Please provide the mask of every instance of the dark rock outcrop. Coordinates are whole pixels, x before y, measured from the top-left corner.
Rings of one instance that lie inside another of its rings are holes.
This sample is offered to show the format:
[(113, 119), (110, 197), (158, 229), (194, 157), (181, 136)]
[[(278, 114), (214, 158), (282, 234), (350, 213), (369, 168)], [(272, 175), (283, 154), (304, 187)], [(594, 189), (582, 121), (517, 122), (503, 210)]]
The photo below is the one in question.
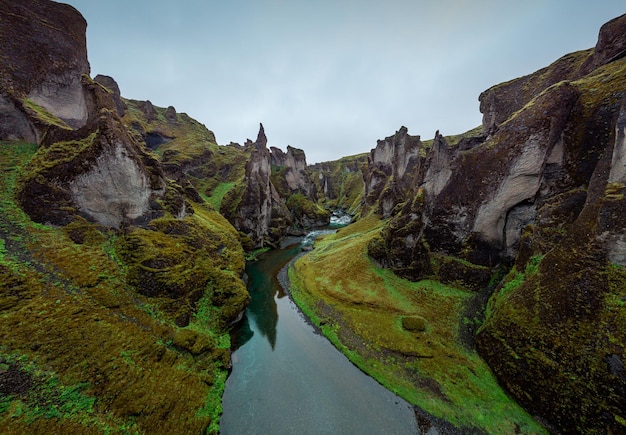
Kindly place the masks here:
[[(79, 12), (69, 5), (61, 5), (51, 2), (37, 2), (36, 7), (30, 2), (20, 2), (2, 0), (0, 6), (3, 12), (0, 18), (0, 45), (2, 49), (0, 56), (0, 101), (3, 107), (4, 117), (10, 121), (1, 123), (0, 137), (15, 137), (32, 140), (33, 135), (38, 142), (45, 133), (50, 118), (65, 128), (78, 128), (87, 124), (90, 102), (83, 86), (82, 77), (90, 72), (87, 54), (85, 33), (86, 22)], [(29, 126), (26, 126), (22, 114), (27, 116)], [(11, 120), (18, 120), (11, 128)]]
[(271, 177), (272, 183), (279, 195), (284, 201), (291, 215), (292, 224), (296, 233), (302, 230), (328, 225), (330, 221), (330, 213), (316, 203), (317, 199), (314, 194), (314, 185), (311, 179), (311, 174), (307, 167), (305, 154), (302, 150), (288, 146), (286, 154), (276, 147), (271, 147), (271, 159), (272, 173)]
[(287, 152), (285, 153), (277, 147), (270, 147), (271, 165), (278, 169), (282, 169), (282, 177), (290, 193), (294, 193), (299, 192), (309, 197), (311, 193), (311, 188), (312, 184), (307, 169), (306, 157), (303, 150), (287, 146)]
[[(128, 111), (114, 81), (102, 76), (91, 81), (85, 46), (85, 21), (73, 7), (47, 0), (0, 0), (0, 162), (2, 177), (0, 217), (0, 308), (2, 312), (0, 365), (13, 368), (11, 375), (28, 372), (27, 381), (2, 392), (1, 433), (60, 433), (128, 430), (139, 433), (217, 433), (220, 407), (206, 399), (221, 395), (224, 379), (230, 366), (230, 351), (218, 342), (228, 342), (227, 329), (239, 318), (250, 298), (243, 283), (244, 255), (236, 229), (210, 207), (192, 202), (200, 197), (191, 185), (174, 182), (156, 155), (143, 146), (149, 132), (174, 140), (174, 134), (187, 133), (196, 150), (213, 149), (214, 135), (184, 114), (164, 110), (145, 103), (145, 112), (155, 123), (146, 122), (135, 105)], [(184, 168), (189, 146), (171, 150), (170, 168)]]
[(160, 213), (154, 200), (164, 195), (165, 180), (159, 167), (125, 131), (117, 114), (121, 110), (119, 90), (112, 79), (100, 76), (101, 82), (113, 91), (90, 79), (85, 37), (86, 23), (82, 16), (72, 7), (51, 2), (1, 2), (0, 42), (3, 48), (0, 66), (0, 104), (2, 111), (0, 118), (0, 139), (23, 139), (44, 145), (39, 154), (42, 165), (34, 165), (28, 177), (23, 180), (20, 198), (25, 209), (36, 221), (64, 224), (72, 220), (72, 214), (80, 214), (107, 226), (118, 227), (124, 222), (140, 221)]
[(164, 115), (165, 117), (168, 121), (173, 123), (177, 121), (177, 114), (175, 108), (172, 106), (167, 106), (169, 107), (165, 110)]
[(255, 142), (247, 141), (246, 148), (251, 150), (250, 156), (245, 167), (245, 174), (243, 182), (238, 189), (233, 189), (229, 191), (221, 210), (233, 225), (247, 237), (252, 242), (250, 248), (262, 247), (268, 243), (274, 243), (284, 236), (290, 223), (290, 215), (278, 193), (271, 182), (271, 157), (270, 152), (267, 148), (267, 140), (262, 123)]
[(103, 75), (97, 75), (94, 79), (94, 81), (100, 84), (109, 90), (113, 93), (113, 98), (117, 111), (118, 116), (123, 117), (127, 108), (126, 104), (122, 101), (121, 92), (119, 86), (115, 80), (112, 77)]
[(409, 136), (407, 127), (401, 127), (394, 135), (378, 141), (376, 148), (371, 151), (368, 161), (368, 169), (364, 174), (364, 206), (369, 207), (377, 204), (379, 213), (385, 218), (390, 217), (394, 207), (405, 199), (408, 190), (417, 183), (415, 178), (420, 172), (420, 151), (422, 144), (419, 136)]
[[(492, 295), (478, 338), (478, 348), (503, 384), (531, 412), (541, 417), (551, 428), (567, 433), (621, 433), (626, 423), (623, 405), (626, 401), (626, 378), (618, 368), (624, 360), (626, 313), (622, 310), (626, 293), (626, 224), (624, 139), (626, 88), (626, 59), (622, 50), (626, 43), (626, 15), (602, 26), (596, 49), (574, 53), (533, 74), (491, 88), (480, 95), (484, 134), (450, 143), (437, 134), (430, 147), (417, 143), (408, 160), (406, 148), (389, 146), (407, 137), (402, 131), (377, 146), (392, 151), (381, 160), (373, 150), (369, 163), (364, 204), (391, 218), (379, 237), (370, 242), (369, 253), (378, 263), (411, 280), (432, 277), (478, 290), (483, 289), (497, 269), (511, 270)], [(413, 163), (410, 179), (395, 169), (408, 161)]]

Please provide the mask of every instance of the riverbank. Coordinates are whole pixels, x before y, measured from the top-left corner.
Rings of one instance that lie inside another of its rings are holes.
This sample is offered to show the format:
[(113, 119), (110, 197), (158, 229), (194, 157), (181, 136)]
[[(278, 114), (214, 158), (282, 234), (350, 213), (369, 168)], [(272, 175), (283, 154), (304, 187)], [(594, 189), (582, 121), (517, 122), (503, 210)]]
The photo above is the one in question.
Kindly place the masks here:
[[(289, 277), (289, 272), (297, 260), (311, 251), (302, 251), (280, 270), (277, 276), (279, 282), (284, 292), (289, 294), (292, 300), (301, 314), (305, 322), (319, 335), (324, 336), (322, 321), (315, 323), (312, 319), (316, 318), (315, 314), (311, 314), (310, 311), (304, 312), (307, 307), (299, 304), (294, 298), (291, 289), (291, 281)], [(465, 432), (446, 421), (428, 413), (416, 406), (412, 405), (416, 423), (418, 429), (420, 434), (435, 433), (444, 433), (450, 435), (463, 434)], [(362, 370), (362, 368), (355, 364), (355, 367), (362, 371), (365, 375), (370, 376), (367, 372)], [(332, 345), (341, 350), (337, 344), (331, 341)], [(341, 352), (348, 357), (350, 356), (345, 352)], [(375, 381), (380, 383), (377, 379), (373, 378)], [(381, 384), (385, 389), (385, 386)]]
[(446, 286), (434, 281), (410, 282), (399, 278), (389, 271), (378, 268), (369, 260), (366, 251), (367, 243), (381, 231), (382, 221), (369, 217), (318, 240), (314, 250), (291, 263), (288, 273), (291, 297), (314, 325), (357, 366), (389, 389), (428, 414), (448, 422), (460, 431), (495, 433), (545, 433), (545, 429), (504, 393), (486, 364), (473, 349), (467, 347), (459, 338), (459, 326), (464, 320), (462, 315), (464, 304), (474, 295), (467, 290)]
[(222, 435), (247, 433), (298, 434), (347, 433), (379, 433), (403, 435), (413, 435), (418, 432), (418, 425), (411, 405), (382, 386), (357, 368), (325, 338), (314, 330), (278, 282), (279, 272), (293, 257), (302, 254), (297, 244), (268, 252), (247, 265), (248, 285), (251, 301), (241, 322), (233, 332), (232, 371), (227, 381), (223, 399), (223, 412), (220, 426)]

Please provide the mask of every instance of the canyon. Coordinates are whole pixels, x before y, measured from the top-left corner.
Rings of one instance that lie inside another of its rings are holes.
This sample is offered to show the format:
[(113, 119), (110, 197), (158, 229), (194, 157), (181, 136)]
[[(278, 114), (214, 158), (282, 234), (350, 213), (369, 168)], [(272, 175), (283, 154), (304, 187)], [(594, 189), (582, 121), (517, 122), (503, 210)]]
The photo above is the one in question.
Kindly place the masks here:
[(602, 25), (596, 47), (565, 55), (537, 72), (488, 88), (479, 97), (482, 125), (458, 136), (438, 132), (428, 141), (402, 127), (365, 153), (308, 166), (304, 150), (289, 146), (286, 151), (270, 146), (262, 124), (255, 141), (219, 145), (210, 129), (173, 107), (157, 107), (150, 102), (126, 99), (112, 76), (90, 76), (84, 18), (72, 7), (48, 0), (0, 1), (0, 205), (0, 428), (8, 432), (87, 431), (97, 433), (218, 432), (222, 391), (231, 366), (230, 331), (251, 301), (245, 285), (245, 264), (285, 240), (328, 225), (334, 212), (352, 215), (352, 224), (324, 238), (288, 268), (294, 300), (314, 325), (363, 370), (419, 408), (424, 419), (441, 420), (455, 430), (485, 432), (622, 433), (626, 428), (626, 373), (624, 369), (626, 335), (626, 15)]

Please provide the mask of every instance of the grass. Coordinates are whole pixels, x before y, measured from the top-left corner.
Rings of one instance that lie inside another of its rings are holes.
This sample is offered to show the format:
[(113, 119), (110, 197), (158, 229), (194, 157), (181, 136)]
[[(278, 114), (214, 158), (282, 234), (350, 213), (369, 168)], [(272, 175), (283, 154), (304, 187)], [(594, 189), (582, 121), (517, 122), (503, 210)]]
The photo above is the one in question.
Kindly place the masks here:
[(64, 129), (71, 130), (67, 123), (56, 116), (50, 113), (48, 110), (29, 99), (24, 99), (23, 102), (24, 107), (37, 117), (41, 121), (47, 124), (54, 125), (60, 127)]
[(207, 198), (207, 202), (212, 206), (214, 210), (220, 210), (222, 200), (224, 196), (235, 184), (235, 182), (223, 182), (213, 189), (211, 196)]
[[(0, 393), (0, 433), (108, 433), (112, 434), (171, 433), (217, 433), (222, 395), (229, 359), (228, 334), (219, 325), (229, 304), (224, 307), (213, 306), (216, 296), (222, 303), (247, 296), (239, 277), (244, 265), (244, 259), (236, 231), (216, 212), (197, 204), (193, 205), (195, 213), (184, 221), (155, 220), (148, 241), (164, 243), (150, 248), (155, 256), (167, 254), (167, 248), (180, 257), (190, 253), (208, 270), (212, 286), (201, 296), (197, 311), (192, 305), (186, 308), (195, 314), (187, 328), (177, 327), (164, 309), (176, 303), (176, 299), (144, 297), (128, 281), (128, 274), (136, 266), (118, 254), (126, 235), (106, 230), (79, 218), (63, 228), (34, 223), (20, 208), (15, 197), (21, 172), (31, 166), (38, 146), (24, 143), (4, 142), (0, 144), (0, 381), (7, 379), (9, 368), (28, 382), (21, 390), (18, 383)], [(174, 345), (179, 334), (191, 334), (193, 343), (188, 347)]]
[[(459, 326), (462, 321), (463, 304), (471, 297), (471, 293), (433, 281), (412, 282), (399, 278), (388, 270), (377, 268), (366, 255), (367, 243), (380, 232), (384, 223), (371, 216), (317, 241), (314, 251), (298, 260), (289, 271), (294, 300), (331, 341), (358, 366), (392, 391), (431, 414), (443, 419), (460, 428), (484, 431), (488, 433), (543, 433), (543, 428), (503, 392), (486, 364), (474, 350), (469, 350), (459, 339)], [(410, 331), (402, 327), (402, 319), (408, 316), (424, 319), (424, 332)]]

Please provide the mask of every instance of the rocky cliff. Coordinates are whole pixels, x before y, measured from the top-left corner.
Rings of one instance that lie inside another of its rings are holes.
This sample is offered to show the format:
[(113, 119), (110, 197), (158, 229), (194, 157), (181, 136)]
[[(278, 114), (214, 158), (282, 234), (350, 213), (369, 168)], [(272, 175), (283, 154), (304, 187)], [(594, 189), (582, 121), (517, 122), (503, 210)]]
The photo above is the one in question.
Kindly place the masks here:
[[(379, 143), (368, 160), (364, 204), (391, 218), (381, 235), (369, 244), (369, 253), (377, 262), (412, 280), (430, 277), (474, 289), (484, 289), (500, 270), (509, 273), (495, 289), (478, 335), (479, 349), (507, 389), (526, 407), (544, 419), (555, 430), (567, 432), (619, 433), (624, 430), (623, 405), (626, 391), (623, 300), (626, 296), (624, 196), (624, 104), (626, 92), (626, 15), (603, 25), (596, 48), (568, 55), (536, 73), (491, 88), (479, 96), (484, 117), (482, 132), (474, 132), (456, 143), (438, 135), (427, 145), (401, 131)], [(403, 168), (411, 166), (408, 179)]]
[(118, 115), (119, 96), (90, 79), (85, 40), (86, 22), (78, 12), (70, 6), (42, 1), (38, 2), (2, 2), (3, 18), (0, 22), (1, 29), (2, 59), (0, 66), (0, 105), (3, 109), (0, 124), (0, 138), (34, 142), (42, 145), (39, 164), (34, 164), (24, 178), (20, 197), (25, 208), (37, 222), (68, 223), (72, 214), (78, 214), (108, 226), (119, 227), (122, 222), (155, 217), (159, 212), (153, 201), (164, 196), (166, 182), (160, 167), (127, 133), (121, 125)]
[(358, 155), (344, 157), (336, 161), (324, 162), (312, 165), (309, 168), (313, 185), (313, 189), (318, 201), (326, 207), (333, 209), (340, 209), (348, 212), (353, 215), (360, 213), (361, 209), (361, 202), (364, 190), (363, 175), (362, 169), (367, 162), (368, 154), (360, 154)]
[(299, 192), (310, 198), (312, 185), (307, 168), (306, 157), (304, 151), (287, 145), (287, 152), (285, 153), (277, 147), (270, 147), (270, 163), (277, 170), (273, 171), (283, 170), (280, 178), (284, 180), (284, 186), (281, 186), (282, 190), (291, 194)]
[(271, 155), (267, 147), (267, 140), (262, 124), (255, 142), (248, 140), (245, 147), (251, 150), (249, 158), (245, 166), (245, 174), (242, 183), (228, 192), (221, 210), (239, 231), (243, 233), (248, 240), (248, 248), (259, 248), (277, 241), (284, 235), (290, 223), (290, 215), (284, 204), (270, 180), (271, 172)]
[(302, 230), (329, 225), (330, 212), (317, 204), (316, 186), (313, 182), (311, 172), (307, 165), (304, 151), (288, 145), (286, 154), (276, 147), (271, 147), (271, 163), (272, 169), (271, 180), (281, 198), (283, 198), (291, 216), (293, 228), (289, 232), (295, 234)]
[[(211, 132), (172, 107), (162, 110), (148, 103), (124, 101), (114, 80), (104, 76), (90, 79), (85, 42), (85, 20), (74, 8), (46, 0), (0, 1), (0, 209), (0, 370), (0, 433), (104, 433), (217, 432), (221, 395), (230, 361), (228, 326), (240, 316), (249, 298), (242, 280), (244, 258), (237, 231), (206, 203), (191, 182), (195, 170), (185, 158), (194, 151), (208, 158), (219, 153)], [(186, 141), (200, 145), (185, 148)]]
[(82, 81), (84, 75), (90, 73), (86, 52), (86, 22), (78, 12), (70, 6), (41, 1), (33, 8), (31, 2), (18, 2), (3, 0), (0, 4), (4, 16), (0, 23), (0, 45), (2, 49), (0, 67), (0, 105), (3, 114), (0, 120), (0, 134), (4, 137), (25, 139), (33, 142), (41, 140), (48, 130), (50, 122), (61, 128), (79, 128), (86, 124), (92, 103)]
[[(46, 0), (0, 1), (0, 302), (0, 428), (7, 432), (215, 432), (221, 393), (229, 362), (227, 330), (246, 306), (248, 296), (242, 281), (244, 251), (275, 244), (286, 235), (329, 222), (329, 210), (340, 208), (365, 219), (327, 242), (345, 258), (310, 257), (311, 264), (322, 260), (349, 292), (340, 301), (368, 311), (349, 329), (350, 316), (338, 315), (340, 303), (323, 313), (324, 325), (355, 343), (355, 337), (402, 337), (400, 351), (383, 342), (381, 355), (407, 359), (405, 374), (427, 392), (450, 402), (444, 383), (436, 383), (443, 367), (458, 375), (458, 364), (442, 364), (436, 359), (464, 353), (450, 350), (458, 335), (467, 348), (475, 344), (504, 387), (551, 431), (567, 433), (621, 433), (626, 429), (625, 313), (626, 287), (626, 15), (603, 25), (595, 48), (567, 55), (542, 70), (488, 89), (479, 96), (484, 125), (462, 135), (423, 140), (402, 127), (368, 153), (308, 167), (303, 150), (268, 148), (263, 125), (255, 142), (219, 146), (209, 129), (172, 107), (156, 107), (149, 101), (125, 100), (114, 78), (100, 75), (91, 80), (85, 42), (85, 19), (72, 7)], [(366, 296), (347, 281), (345, 265), (368, 277)], [(380, 265), (411, 281), (436, 280), (452, 287), (419, 286), (381, 274)], [(415, 378), (418, 359), (434, 359), (427, 378), (427, 362)], [(368, 358), (378, 358), (375, 347), (358, 345)], [(417, 333), (429, 333), (432, 340), (414, 341)], [(425, 320), (431, 310), (442, 318)], [(457, 329), (455, 316), (466, 319)], [(376, 303), (384, 307), (372, 318)], [(340, 284), (324, 297), (340, 292)], [(372, 262), (362, 255), (365, 245)]]

